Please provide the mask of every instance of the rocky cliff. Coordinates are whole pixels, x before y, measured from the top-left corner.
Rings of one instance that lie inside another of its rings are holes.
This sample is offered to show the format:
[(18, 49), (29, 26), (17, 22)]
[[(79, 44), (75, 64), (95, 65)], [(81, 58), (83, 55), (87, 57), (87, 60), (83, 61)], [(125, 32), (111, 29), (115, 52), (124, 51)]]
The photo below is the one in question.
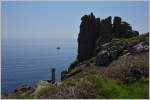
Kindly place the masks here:
[(81, 19), (82, 21), (80, 26), (80, 30), (78, 38), (78, 53), (76, 61), (71, 64), (67, 71), (62, 71), (62, 80), (60, 83), (52, 84), (48, 82), (42, 81), (38, 83), (35, 89), (27, 87), (27, 88), (23, 87), (23, 88), (17, 90), (13, 93), (2, 95), (2, 98), (35, 98), (66, 99), (125, 99), (149, 99), (149, 33), (140, 34), (136, 31), (132, 30), (131, 25), (124, 21), (119, 17), (114, 17), (113, 22), (111, 21), (113, 17), (109, 17), (104, 19), (96, 18), (92, 13), (89, 15), (84, 15)]
[(136, 31), (133, 31), (131, 25), (124, 21), (119, 17), (114, 17), (113, 24), (112, 22), (112, 18), (110, 15), (108, 18), (104, 19), (96, 18), (92, 13), (89, 15), (84, 15), (81, 19), (82, 21), (80, 26), (80, 30), (78, 38), (78, 54), (77, 59), (78, 61), (82, 61), (90, 58), (94, 55), (98, 46), (100, 46), (100, 45), (110, 41), (114, 38), (128, 38), (139, 35), (140, 34)]
[[(78, 37), (78, 53), (76, 61), (73, 63), (71, 65), (68, 70), (70, 70), (76, 66), (76, 64), (85, 60), (87, 60), (94, 56), (95, 56), (99, 53), (103, 55), (106, 56), (106, 51), (102, 51), (100, 50), (102, 49), (102, 45), (116, 39), (123, 38), (129, 38), (140, 35), (139, 34), (139, 32), (137, 31), (132, 30), (132, 26), (126, 22), (124, 21), (122, 21), (121, 17), (115, 16), (112, 23), (112, 17), (110, 16), (107, 18), (103, 19), (97, 18), (92, 13), (89, 15), (85, 15), (81, 18), (80, 31)], [(111, 62), (108, 60), (112, 60), (114, 58), (108, 59), (106, 57), (104, 57), (105, 61), (99, 61), (98, 59), (97, 64), (100, 65), (107, 65), (108, 62)], [(100, 59), (102, 58), (98, 57), (96, 58)], [(117, 51), (112, 51), (113, 53)], [(101, 51), (101, 53), (99, 52)], [(106, 64), (104, 64), (105, 62)]]

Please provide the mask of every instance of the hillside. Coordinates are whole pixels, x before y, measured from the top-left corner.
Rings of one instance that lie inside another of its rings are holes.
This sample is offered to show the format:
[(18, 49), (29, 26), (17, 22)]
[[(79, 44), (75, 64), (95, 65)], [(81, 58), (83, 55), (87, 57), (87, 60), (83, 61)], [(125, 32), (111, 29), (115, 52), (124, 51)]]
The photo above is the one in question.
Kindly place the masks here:
[(139, 35), (139, 31), (134, 31), (130, 25), (119, 17), (115, 17), (112, 24), (111, 20), (111, 16), (105, 19), (100, 20), (100, 18), (96, 18), (92, 13), (90, 15), (86, 15), (81, 18), (82, 21), (80, 26), (80, 30), (78, 38), (78, 52), (77, 59), (70, 66), (67, 71), (62, 71), (62, 80), (60, 83), (52, 84), (45, 81), (38, 83), (36, 88), (21, 89), (13, 93), (2, 95), (2, 98), (61, 98), (65, 98), (63, 99), (69, 98), (71, 99), (76, 98), (80, 99), (85, 98), (102, 98), (106, 99), (108, 98), (121, 99), (125, 98), (130, 99), (134, 98), (135, 99), (149, 99), (149, 33)]

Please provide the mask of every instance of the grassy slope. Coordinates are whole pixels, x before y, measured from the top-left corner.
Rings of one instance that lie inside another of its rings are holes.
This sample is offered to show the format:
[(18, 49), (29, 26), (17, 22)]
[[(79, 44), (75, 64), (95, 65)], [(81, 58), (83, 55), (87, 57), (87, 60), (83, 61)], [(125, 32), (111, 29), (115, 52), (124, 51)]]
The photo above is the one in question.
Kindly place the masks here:
[[(138, 54), (132, 55), (125, 55), (121, 56), (116, 60), (112, 62), (109, 66), (105, 67), (99, 67), (95, 66), (95, 60), (91, 61), (91, 60), (87, 61), (88, 64), (81, 64), (82, 67), (79, 67), (74, 69), (69, 73), (74, 75), (72, 75), (72, 76), (63, 81), (62, 82), (61, 84), (57, 86), (49, 85), (43, 88), (42, 88), (37, 92), (32, 93), (28, 91), (24, 93), (19, 93), (15, 94), (15, 93), (10, 94), (6, 97), (1, 97), (4, 98), (119, 98), (117, 99), (126, 98), (136, 98), (134, 99), (141, 98), (148, 98), (149, 96), (149, 76), (144, 74), (149, 70), (149, 51)], [(124, 45), (134, 45), (142, 41), (144, 41), (148, 42), (148, 38), (134, 37), (135, 38), (125, 39), (120, 41), (116, 43), (115, 42), (113, 47), (116, 47)], [(128, 76), (129, 72), (134, 69), (142, 73), (140, 79), (136, 79), (136, 77), (131, 77)], [(131, 78), (132, 78), (133, 82), (129, 83), (125, 82)]]

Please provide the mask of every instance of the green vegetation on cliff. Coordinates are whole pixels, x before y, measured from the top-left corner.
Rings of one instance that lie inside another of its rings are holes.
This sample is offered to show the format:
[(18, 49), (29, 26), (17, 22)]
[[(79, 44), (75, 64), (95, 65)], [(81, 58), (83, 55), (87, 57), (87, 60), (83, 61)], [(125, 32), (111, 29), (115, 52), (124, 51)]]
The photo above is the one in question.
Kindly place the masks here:
[[(55, 85), (49, 84), (43, 87), (38, 88), (33, 91), (11, 93), (7, 95), (2, 95), (2, 98), (19, 98), (17, 99), (24, 98), (58, 98), (56, 99), (62, 98), (66, 98), (64, 99), (71, 98), (76, 98), (80, 99), (85, 98), (104, 98), (125, 99), (147, 99), (149, 96), (149, 52), (148, 50), (136, 53), (129, 53), (127, 52), (121, 55), (115, 60), (114, 60), (106, 67), (101, 67), (97, 66), (95, 61), (96, 57), (92, 57), (91, 59), (81, 62), (75, 67), (67, 73), (68, 77), (62, 81), (61, 82), (60, 84)], [(143, 35), (126, 39), (121, 39), (118, 41), (114, 41), (111, 46), (118, 49), (120, 46), (131, 47), (132, 47), (142, 42), (148, 45), (149, 45), (148, 37), (148, 33), (147, 35)]]

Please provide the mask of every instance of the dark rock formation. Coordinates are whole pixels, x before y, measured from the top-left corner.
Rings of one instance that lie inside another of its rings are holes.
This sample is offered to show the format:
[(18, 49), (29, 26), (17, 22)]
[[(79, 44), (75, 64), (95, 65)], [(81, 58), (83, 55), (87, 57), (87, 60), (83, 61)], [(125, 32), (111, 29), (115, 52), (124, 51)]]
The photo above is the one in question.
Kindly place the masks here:
[(95, 17), (92, 12), (90, 15), (84, 15), (81, 19), (82, 21), (80, 26), (80, 30), (78, 38), (78, 54), (77, 59), (79, 62), (85, 60), (86, 60), (97, 54), (100, 49), (100, 46), (105, 43), (110, 41), (114, 38), (127, 38), (139, 35), (140, 34), (136, 31), (133, 31), (131, 25), (124, 21), (122, 21), (121, 17), (114, 17), (113, 24), (112, 23), (112, 17), (110, 16), (107, 18), (100, 20), (100, 18), (95, 18)]
[(138, 53), (146, 51), (150, 50), (149, 49), (149, 45), (143, 42), (140, 43), (131, 48), (132, 50), (131, 49), (132, 53)]
[(67, 74), (67, 71), (62, 71), (61, 74), (61, 80), (63, 80), (64, 79), (66, 74)]
[(111, 19), (112, 19), (110, 15), (108, 18), (101, 20), (100, 25), (99, 33), (99, 37), (97, 43), (100, 43), (98, 45), (105, 43), (111, 40), (112, 38), (112, 33), (111, 35), (112, 31), (112, 24)]
[[(112, 17), (110, 16), (104, 19), (96, 18), (92, 13), (89, 15), (85, 15), (81, 18), (80, 31), (78, 37), (78, 53), (76, 61), (73, 62), (68, 69), (68, 73), (69, 72), (76, 67), (79, 66), (80, 63), (90, 59), (91, 58), (96, 56), (96, 65), (99, 66), (106, 66), (112, 61), (118, 58), (118, 56), (122, 54), (122, 52), (126, 52), (125, 51), (124, 49), (126, 45), (125, 44), (117, 46), (118, 47), (112, 46), (113, 41), (117, 41), (121, 39), (119, 38), (128, 38), (140, 35), (138, 31), (133, 31), (131, 25), (124, 21), (122, 21), (121, 17), (115, 16), (112, 23)], [(65, 71), (66, 72), (62, 72), (62, 80), (63, 78), (67, 72)], [(101, 52), (104, 51), (106, 52)], [(113, 48), (110, 48), (111, 47)]]
[(118, 58), (119, 54), (118, 50), (112, 50), (114, 51), (109, 51), (110, 60), (112, 61)]
[(108, 43), (106, 46), (106, 43), (104, 48), (103, 46), (103, 49), (97, 54), (96, 59), (96, 65), (99, 66), (106, 66), (110, 64), (110, 62), (118, 58), (119, 54), (119, 50), (113, 49), (115, 50), (110, 50), (108, 46), (110, 46)]
[(114, 17), (113, 26), (113, 37), (116, 38), (128, 38), (139, 35), (139, 32), (137, 31), (133, 31), (132, 28), (129, 23), (128, 23), (124, 21), (122, 21), (121, 17)]
[(96, 57), (96, 65), (103, 66), (107, 66), (110, 62), (109, 54), (108, 51), (101, 51)]
[(98, 35), (96, 21), (95, 15), (94, 17), (93, 13), (89, 14), (91, 15), (86, 15), (81, 18), (82, 21), (80, 27), (80, 32), (78, 38), (78, 54), (77, 58), (80, 62), (81, 61), (88, 59), (93, 55), (93, 51), (95, 50), (95, 46)]
[(22, 85), (24, 86), (19, 87), (13, 91), (15, 92), (13, 93), (21, 92), (32, 91), (33, 93), (34, 89), (34, 88), (26, 85)]
[(121, 18), (116, 16), (115, 18), (114, 16), (113, 25), (113, 37), (117, 37), (116, 38), (120, 37), (119, 34), (120, 36), (121, 24)]

